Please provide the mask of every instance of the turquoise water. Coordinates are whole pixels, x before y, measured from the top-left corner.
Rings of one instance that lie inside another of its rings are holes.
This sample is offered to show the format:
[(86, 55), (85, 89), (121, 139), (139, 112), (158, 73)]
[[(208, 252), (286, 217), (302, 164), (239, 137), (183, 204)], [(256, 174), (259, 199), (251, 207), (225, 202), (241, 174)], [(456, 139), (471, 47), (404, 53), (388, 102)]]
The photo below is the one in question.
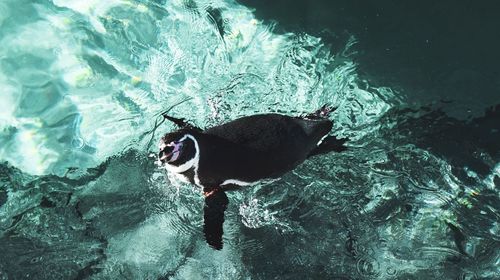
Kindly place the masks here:
[[(357, 40), (353, 35), (336, 44), (344, 46), (334, 51), (322, 38), (305, 33), (277, 33), (274, 24), (257, 19), (252, 10), (234, 1), (40, 1), (5, 1), (0, 2), (0, 160), (0, 279), (376, 279), (494, 279), (500, 277), (500, 198), (499, 109), (492, 107), (465, 120), (461, 118), (462, 106), (429, 104), (427, 98), (417, 107), (414, 99), (388, 86), (374, 86), (357, 72)], [(347, 152), (313, 158), (275, 183), (231, 193), (225, 223), (224, 250), (216, 251), (207, 246), (202, 235), (202, 197), (198, 189), (172, 179), (154, 162), (159, 135), (175, 128), (171, 124), (161, 123), (159, 113), (172, 106), (171, 115), (187, 118), (202, 128), (254, 113), (273, 112), (295, 115), (313, 111), (327, 103), (339, 108), (333, 115), (335, 135), (351, 138)]]

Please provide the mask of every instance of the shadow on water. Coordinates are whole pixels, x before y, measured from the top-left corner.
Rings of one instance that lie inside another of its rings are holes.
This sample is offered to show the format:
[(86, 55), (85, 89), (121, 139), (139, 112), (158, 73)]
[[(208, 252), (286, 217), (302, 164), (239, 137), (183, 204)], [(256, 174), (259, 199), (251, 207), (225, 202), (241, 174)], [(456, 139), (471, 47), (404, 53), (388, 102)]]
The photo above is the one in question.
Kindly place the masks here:
[(475, 118), (469, 121), (461, 121), (450, 117), (440, 110), (431, 110), (429, 107), (422, 110), (411, 110), (411, 109), (390, 113), (386, 117), (391, 118), (393, 114), (399, 114), (403, 113), (404, 118), (396, 117), (395, 122), (397, 133), (394, 137), (401, 137), (407, 140), (410, 139), (415, 145), (432, 153), (444, 159), (452, 165), (456, 173), (463, 179), (467, 178), (466, 169), (479, 174), (483, 178), (492, 172), (496, 165), (500, 160), (500, 129), (498, 125), (500, 122), (500, 105), (492, 107), (488, 108), (482, 117)]

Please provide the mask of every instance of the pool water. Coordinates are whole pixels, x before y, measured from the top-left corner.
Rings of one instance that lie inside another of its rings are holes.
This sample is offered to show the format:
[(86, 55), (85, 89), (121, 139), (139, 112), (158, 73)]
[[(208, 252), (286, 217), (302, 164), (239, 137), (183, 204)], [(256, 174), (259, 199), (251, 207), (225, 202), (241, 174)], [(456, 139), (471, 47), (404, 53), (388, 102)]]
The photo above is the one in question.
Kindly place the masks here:
[[(0, 3), (0, 252), (0, 279), (476, 279), (500, 279), (500, 98), (462, 99), (459, 104), (443, 100), (431, 103), (428, 96), (420, 100), (410, 93), (368, 79), (358, 71), (358, 39), (353, 35), (338, 37), (334, 47), (317, 34), (276, 31), (278, 23), (257, 18), (253, 9), (232, 0), (206, 0), (138, 1), (5, 0)], [(335, 135), (350, 138), (347, 151), (312, 158), (276, 182), (231, 192), (224, 227), (224, 249), (216, 252), (205, 243), (202, 231), (203, 197), (195, 187), (177, 181), (156, 164), (157, 145), (160, 135), (176, 128), (170, 123), (162, 122), (161, 113), (170, 107), (170, 115), (187, 119), (199, 127), (209, 127), (246, 115), (269, 112), (297, 115), (315, 111), (326, 103), (338, 108), (332, 115)], [(474, 114), (463, 113), (468, 105), (474, 108)], [(457, 74), (456, 81), (469, 74)]]

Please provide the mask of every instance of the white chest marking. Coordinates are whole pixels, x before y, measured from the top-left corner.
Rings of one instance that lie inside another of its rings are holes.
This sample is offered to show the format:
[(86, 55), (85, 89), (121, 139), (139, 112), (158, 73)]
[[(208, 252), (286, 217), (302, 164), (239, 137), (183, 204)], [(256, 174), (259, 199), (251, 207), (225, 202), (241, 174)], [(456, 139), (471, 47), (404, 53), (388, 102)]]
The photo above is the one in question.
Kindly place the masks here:
[(225, 180), (221, 185), (222, 186), (231, 184), (241, 186), (247, 186), (256, 184), (258, 182), (248, 182), (242, 181), (235, 179), (227, 179), (229, 180)]
[(327, 136), (328, 138), (328, 133), (326, 134), (320, 139), (316, 145), (319, 146), (323, 141)]
[(185, 183), (190, 183), (189, 178), (187, 176), (177, 173), (172, 173), (177, 179)]
[(224, 181), (221, 185), (221, 186), (233, 184), (233, 185), (242, 186), (251, 186), (255, 185), (260, 184), (266, 185), (274, 182), (280, 180), (280, 178), (265, 178), (260, 180), (252, 182), (247, 182), (236, 179), (229, 179)]

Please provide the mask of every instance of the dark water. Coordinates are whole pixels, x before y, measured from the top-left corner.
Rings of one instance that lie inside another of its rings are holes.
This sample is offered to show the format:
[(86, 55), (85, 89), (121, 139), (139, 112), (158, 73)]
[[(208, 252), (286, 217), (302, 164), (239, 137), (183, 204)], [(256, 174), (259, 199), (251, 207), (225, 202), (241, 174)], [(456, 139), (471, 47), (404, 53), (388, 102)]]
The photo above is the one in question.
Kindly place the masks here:
[[(7, 1), (0, 3), (0, 83), (3, 89), (0, 95), (0, 279), (500, 279), (500, 134), (499, 9), (494, 1), (424, 1), (409, 3), (394, 1), (146, 1), (79, 2), (58, 0), (50, 1)], [(202, 197), (199, 190), (174, 180), (155, 164), (156, 143), (160, 134), (174, 128), (164, 123), (152, 134), (159, 112), (189, 98), (171, 112), (204, 127), (253, 113), (274, 111), (293, 115), (313, 111), (326, 103), (339, 107), (333, 115), (335, 134), (351, 138), (347, 152), (313, 158), (272, 184), (229, 193), (223, 251), (215, 251), (205, 244), (202, 232)]]
[(398, 95), (405, 97), (406, 103), (420, 105), (446, 101), (453, 104), (439, 104), (457, 117), (462, 118), (483, 114), (486, 107), (497, 105), (500, 101), (500, 71), (498, 65), (500, 58), (500, 33), (498, 33), (500, 5), (497, 1), (414, 1), (408, 2), (389, 0), (376, 1), (298, 0), (257, 1), (253, 0), (240, 0), (240, 2), (255, 8), (257, 16), (268, 21), (277, 21), (281, 31), (306, 32), (320, 36), (334, 48), (341, 47), (337, 44), (347, 37), (353, 35), (357, 38), (356, 59), (361, 75), (373, 82), (401, 90)]

